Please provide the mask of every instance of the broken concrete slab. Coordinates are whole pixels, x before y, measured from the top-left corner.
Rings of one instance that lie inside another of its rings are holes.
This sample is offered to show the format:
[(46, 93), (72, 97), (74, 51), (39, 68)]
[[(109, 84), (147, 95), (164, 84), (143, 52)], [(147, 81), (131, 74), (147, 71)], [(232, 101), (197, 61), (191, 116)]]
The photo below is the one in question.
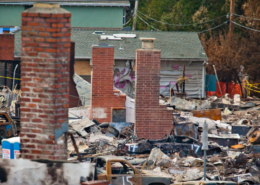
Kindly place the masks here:
[(0, 159), (0, 167), (2, 170), (1, 184), (6, 185), (22, 184), (31, 185), (42, 185), (42, 181), (46, 184), (79, 184), (81, 177), (92, 177), (95, 170), (95, 166), (89, 162), (75, 163), (56, 161), (40, 160), (32, 161), (24, 159), (13, 159), (15, 160)]
[(213, 141), (217, 143), (221, 146), (227, 147), (225, 146), (231, 147), (233, 145), (237, 145), (240, 138), (241, 137), (237, 134), (219, 134), (221, 135), (208, 134), (209, 141)]
[(95, 125), (95, 123), (88, 119), (70, 119), (69, 121), (69, 125), (78, 133), (82, 136), (85, 137), (88, 135), (88, 134), (85, 129)]
[(96, 142), (100, 140), (106, 140), (107, 142), (111, 142), (111, 144), (114, 140), (113, 137), (109, 137), (102, 134), (96, 134), (98, 135), (91, 134), (89, 138), (89, 142), (92, 143)]
[(91, 84), (85, 80), (75, 73), (74, 73), (73, 77), (74, 83), (75, 81), (77, 91), (80, 99), (81, 100), (81, 104), (84, 106), (90, 105), (91, 95)]
[(175, 109), (180, 110), (195, 110), (196, 108), (196, 104), (194, 102), (190, 101), (177, 97), (172, 97), (171, 101), (170, 99), (170, 104), (171, 106), (175, 106)]

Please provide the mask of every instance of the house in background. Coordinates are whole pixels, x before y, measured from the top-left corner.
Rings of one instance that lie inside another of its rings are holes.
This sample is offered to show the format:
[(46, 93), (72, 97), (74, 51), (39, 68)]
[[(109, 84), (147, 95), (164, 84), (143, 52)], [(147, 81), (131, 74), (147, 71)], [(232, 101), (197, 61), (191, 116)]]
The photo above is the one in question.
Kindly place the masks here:
[[(208, 59), (203, 48), (197, 32), (165, 32), (143, 31), (112, 31), (106, 30), (104, 31), (90, 30), (82, 28), (72, 28), (71, 40), (75, 42), (75, 61), (74, 68), (75, 72), (83, 78), (91, 83), (91, 76), (92, 64), (91, 60), (92, 56), (92, 45), (96, 45), (100, 42), (106, 42), (106, 43), (114, 46), (114, 86), (119, 89), (129, 96), (134, 98), (135, 86), (135, 50), (140, 48), (142, 44), (140, 39), (141, 37), (156, 38), (154, 45), (153, 47), (162, 51), (161, 58), (161, 72), (159, 77), (160, 79), (160, 94), (168, 96), (172, 87), (176, 93), (176, 83), (183, 73), (183, 65), (185, 65), (185, 71), (186, 75), (189, 79), (185, 86), (185, 90), (190, 97), (197, 98), (205, 98), (205, 64)], [(15, 39), (15, 47), (14, 56), (16, 60), (20, 60), (21, 48), (21, 31), (14, 31)]]
[[(130, 8), (130, 4), (128, 0), (116, 0), (112, 1), (106, 0), (63, 0), (62, 2), (58, 2), (61, 6), (63, 8), (67, 10), (72, 13), (71, 24), (72, 27), (79, 27), (98, 28), (102, 29), (103, 28), (112, 28), (113, 30), (117, 29), (121, 30), (126, 22), (126, 11)], [(54, 2), (50, 0), (32, 0), (34, 1), (26, 0), (0, 0), (0, 27), (8, 27), (21, 26), (21, 13), (25, 10), (33, 6), (34, 2)]]

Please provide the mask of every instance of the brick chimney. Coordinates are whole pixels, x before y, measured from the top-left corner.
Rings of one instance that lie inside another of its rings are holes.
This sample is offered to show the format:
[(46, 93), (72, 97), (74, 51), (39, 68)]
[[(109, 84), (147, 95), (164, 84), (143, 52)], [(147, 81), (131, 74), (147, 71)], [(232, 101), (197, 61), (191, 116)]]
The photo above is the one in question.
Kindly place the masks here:
[(67, 160), (67, 144), (64, 132), (67, 132), (68, 128), (69, 87), (69, 72), (70, 50), (70, 22), (71, 14), (67, 11), (63, 9), (57, 4), (44, 4), (36, 3), (33, 7), (27, 10), (22, 13), (22, 29), (21, 78), (22, 94), (20, 111), (21, 123), (21, 152), (22, 158), (31, 159)]
[(3, 34), (0, 34), (0, 60), (14, 60), (14, 35), (9, 33), (9, 31), (7, 32), (5, 28), (3, 31)]
[(142, 49), (136, 50), (136, 79), (135, 112), (135, 120), (136, 132), (139, 138), (154, 139), (158, 139), (162, 138), (166, 134), (170, 134), (170, 132), (173, 128), (173, 111), (167, 110), (165, 106), (159, 105), (160, 71), (161, 55), (161, 51), (154, 49), (154, 44), (155, 38), (140, 38), (142, 41)]
[(113, 89), (114, 68), (114, 47), (108, 45), (100, 44), (100, 45), (92, 47), (92, 77), (91, 81), (92, 87), (91, 108), (91, 112), (92, 118), (100, 122), (112, 122), (112, 108), (124, 108), (125, 104), (126, 94), (121, 94), (119, 90)]

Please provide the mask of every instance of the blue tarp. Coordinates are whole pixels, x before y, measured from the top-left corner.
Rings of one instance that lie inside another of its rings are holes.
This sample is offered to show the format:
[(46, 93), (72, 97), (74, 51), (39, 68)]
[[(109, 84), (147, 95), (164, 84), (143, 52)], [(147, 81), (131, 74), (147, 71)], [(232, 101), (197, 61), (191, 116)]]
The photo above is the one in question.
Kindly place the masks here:
[(217, 80), (215, 75), (206, 75), (206, 86), (205, 84), (206, 88), (206, 91), (211, 91), (215, 92), (216, 90), (216, 86)]
[[(0, 34), (3, 33), (3, 28), (0, 28)], [(15, 28), (10, 28), (10, 32), (13, 31), (15, 31)]]

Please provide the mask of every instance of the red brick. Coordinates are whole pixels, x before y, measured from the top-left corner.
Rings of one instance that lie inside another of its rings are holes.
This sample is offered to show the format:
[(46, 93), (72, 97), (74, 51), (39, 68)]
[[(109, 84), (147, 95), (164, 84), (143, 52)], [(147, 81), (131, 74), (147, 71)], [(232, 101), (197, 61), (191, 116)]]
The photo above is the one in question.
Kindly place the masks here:
[(52, 14), (52, 16), (50, 17), (57, 18), (63, 18), (64, 16), (64, 14)]
[(38, 43), (27, 43), (27, 46), (33, 47), (37, 47), (38, 45)]
[(27, 144), (23, 147), (28, 148), (35, 148), (37, 147), (33, 144)]
[(39, 52), (44, 52), (45, 49), (43, 48), (34, 48), (34, 51)]
[(37, 118), (33, 119), (32, 118), (32, 122), (41, 123), (43, 121), (41, 119)]
[(40, 26), (43, 27), (50, 27), (51, 24), (49, 23), (43, 22), (45, 23), (40, 23)]
[(67, 37), (71, 37), (71, 33), (64, 33), (64, 36)]
[(36, 63), (27, 63), (27, 66), (30, 67), (37, 67), (39, 65)]
[(34, 31), (38, 31), (43, 32), (45, 31), (45, 27), (36, 27), (35, 26)]
[(31, 103), (27, 105), (27, 106), (31, 108), (34, 107), (38, 107), (36, 106), (38, 105), (34, 104)]
[(28, 81), (27, 86), (30, 87), (36, 87), (36, 83), (29, 83)]
[[(37, 65), (38, 66), (38, 64), (37, 64), (38, 62), (43, 62), (44, 60), (42, 58), (34, 58), (33, 61), (36, 62)], [(40, 64), (39, 65), (40, 65)]]
[(34, 134), (26, 134), (27, 137), (31, 138), (35, 138), (37, 136)]
[(62, 37), (64, 35), (61, 33), (54, 33), (53, 32), (52, 37)]
[(47, 28), (46, 31), (49, 32), (59, 32), (61, 30), (58, 28)]
[(52, 26), (54, 28), (59, 28), (64, 27), (64, 24), (60, 23), (56, 24), (58, 23), (53, 23)]
[(37, 13), (27, 13), (27, 16), (30, 17), (39, 17), (39, 14)]
[(46, 18), (51, 17), (51, 14), (44, 13), (40, 13), (40, 15), (38, 16)]
[(42, 154), (42, 151), (40, 150), (32, 150), (32, 154)]
[(35, 88), (34, 87), (33, 92), (38, 92), (36, 93), (40, 92), (43, 92), (43, 89), (41, 88)]
[(44, 42), (44, 38), (38, 37), (33, 39), (35, 43), (36, 42)]
[(49, 48), (51, 45), (48, 43), (39, 43), (39, 47), (45, 47)]
[(64, 16), (66, 18), (70, 18), (71, 17), (71, 13), (65, 13)]
[(32, 27), (24, 26), (22, 26), (21, 29), (23, 31), (32, 31)]
[(33, 78), (33, 81), (40, 82), (42, 82), (42, 79), (40, 78)]
[(42, 133), (42, 129), (32, 129), (32, 131), (31, 129), (32, 133)]
[(48, 144), (54, 144), (56, 142), (52, 140), (46, 140), (45, 143)]
[(50, 53), (55, 53), (59, 51), (57, 49), (53, 49), (49, 48), (45, 50), (47, 51), (45, 52)]
[(37, 127), (41, 129), (46, 129), (47, 127), (47, 125), (41, 124), (37, 124)]
[(28, 22), (27, 25), (30, 26), (38, 26), (40, 24), (37, 22)]
[(21, 91), (25, 92), (29, 92), (31, 90), (28, 88), (23, 87), (22, 86)]
[(40, 32), (39, 35), (41, 37), (50, 37), (50, 33), (46, 32)]

